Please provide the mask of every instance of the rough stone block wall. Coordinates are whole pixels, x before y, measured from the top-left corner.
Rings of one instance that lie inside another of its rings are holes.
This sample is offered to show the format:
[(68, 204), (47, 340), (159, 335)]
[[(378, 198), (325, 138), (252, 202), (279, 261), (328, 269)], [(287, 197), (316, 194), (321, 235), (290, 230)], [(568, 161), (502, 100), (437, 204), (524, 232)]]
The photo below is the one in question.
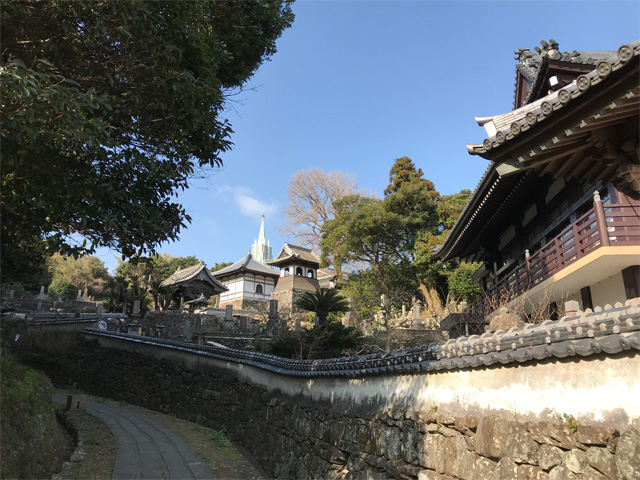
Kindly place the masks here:
[(286, 291), (276, 292), (271, 294), (271, 299), (278, 301), (278, 311), (282, 319), (284, 317), (289, 318), (303, 318), (310, 312), (298, 308), (294, 306), (295, 301), (305, 292), (301, 290), (288, 290)]
[(186, 368), (179, 363), (131, 351), (102, 348), (93, 341), (82, 343), (67, 354), (64, 362), (56, 361), (41, 363), (56, 385), (82, 389), (91, 393), (139, 405), (217, 429), (224, 428), (231, 439), (246, 448), (273, 478), (348, 478), (442, 480), (453, 479), (478, 480), (535, 479), (540, 480), (583, 479), (634, 480), (640, 477), (640, 433), (634, 429), (621, 433), (613, 429), (578, 424), (569, 417), (555, 422), (521, 422), (514, 418), (455, 416), (455, 412), (439, 412), (436, 405), (428, 412), (397, 409), (369, 410), (340, 410), (328, 403), (288, 396), (240, 381), (228, 373), (209, 366), (200, 365), (197, 370)]
[(228, 305), (232, 305), (235, 310), (247, 310), (256, 312), (256, 318), (259, 316), (264, 316), (265, 322), (268, 317), (269, 309), (269, 300), (243, 299), (235, 299), (231, 301), (221, 302), (219, 308), (224, 308)]

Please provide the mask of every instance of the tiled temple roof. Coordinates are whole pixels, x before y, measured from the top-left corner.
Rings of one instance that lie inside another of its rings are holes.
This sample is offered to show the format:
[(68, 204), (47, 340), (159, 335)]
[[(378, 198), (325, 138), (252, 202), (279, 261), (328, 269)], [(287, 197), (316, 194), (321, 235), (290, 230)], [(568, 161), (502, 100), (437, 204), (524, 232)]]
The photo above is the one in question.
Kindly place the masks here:
[[(476, 117), (477, 123), (484, 126), (490, 136), (480, 145), (467, 145), (468, 152), (492, 160), (467, 204), (442, 245), (436, 248), (435, 255), (443, 260), (455, 257), (470, 249), (460, 246), (472, 242), (480, 235), (479, 230), (485, 228), (504, 206), (505, 202), (525, 176), (540, 165), (540, 170), (556, 176), (564, 175), (571, 176), (571, 172), (567, 172), (568, 165), (558, 160), (544, 162), (549, 155), (562, 152), (560, 146), (567, 145), (564, 151), (568, 151), (579, 138), (582, 127), (610, 121), (624, 121), (623, 115), (638, 115), (637, 105), (640, 92), (636, 74), (640, 52), (640, 40), (630, 44), (621, 46), (616, 53), (599, 62), (595, 68), (561, 89), (516, 110), (491, 117)], [(588, 181), (607, 183), (618, 167), (602, 162), (591, 171), (595, 178)], [(543, 58), (537, 55), (528, 66), (521, 61), (520, 68), (529, 68), (528, 74), (535, 74), (536, 57)], [(617, 85), (615, 95), (611, 93), (611, 84)], [(609, 53), (605, 52), (594, 52), (587, 59), (595, 57), (595, 53)], [(467, 231), (473, 230), (470, 237)]]
[(218, 278), (236, 273), (245, 272), (250, 272), (270, 276), (277, 277), (279, 276), (278, 272), (253, 259), (252, 254), (247, 254), (244, 258), (225, 268), (212, 273), (212, 276)]
[[(524, 77), (532, 84), (529, 93), (524, 103), (529, 103), (531, 94), (536, 90), (536, 86), (540, 79), (539, 75), (542, 70), (543, 64), (549, 60), (567, 63), (595, 65), (600, 61), (615, 55), (616, 51), (584, 51), (560, 52), (558, 43), (552, 39), (548, 41), (540, 41), (541, 47), (535, 47), (533, 52), (526, 48), (517, 49), (514, 53), (518, 56), (514, 58), (520, 62), (516, 66), (516, 89), (517, 87), (517, 73), (519, 73)], [(517, 106), (514, 99), (514, 108), (518, 107)]]
[(608, 83), (636, 57), (640, 56), (640, 40), (622, 46), (614, 53), (599, 61), (594, 69), (586, 75), (582, 75), (568, 85), (538, 100), (510, 112), (489, 117), (477, 117), (478, 123), (484, 126), (489, 136), (480, 144), (467, 144), (467, 149), (470, 154), (477, 155), (483, 155), (492, 150), (498, 149), (526, 135), (529, 130), (552, 117), (559, 115), (566, 107), (582, 100), (580, 97), (593, 93), (592, 90), (602, 90), (607, 88)]
[(267, 262), (270, 265), (279, 266), (296, 260), (316, 266), (319, 266), (320, 260), (310, 249), (285, 243), (282, 250), (276, 258)]
[(161, 286), (182, 285), (196, 278), (203, 281), (211, 284), (214, 289), (220, 292), (226, 291), (228, 289), (214, 278), (208, 270), (203, 262), (201, 262), (195, 265), (181, 269), (179, 269), (161, 283)]

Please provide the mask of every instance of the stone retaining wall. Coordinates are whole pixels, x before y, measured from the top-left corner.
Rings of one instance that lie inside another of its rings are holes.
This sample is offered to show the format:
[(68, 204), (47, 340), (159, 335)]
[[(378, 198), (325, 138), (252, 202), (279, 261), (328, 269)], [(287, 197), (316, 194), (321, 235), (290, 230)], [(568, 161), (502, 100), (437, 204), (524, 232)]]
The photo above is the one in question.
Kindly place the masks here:
[(302, 396), (293, 396), (238, 380), (238, 376), (199, 361), (187, 368), (178, 362), (132, 351), (97, 347), (96, 341), (88, 341), (69, 353), (63, 369), (57, 361), (47, 372), (58, 386), (82, 389), (91, 393), (129, 402), (217, 429), (223, 428), (231, 439), (247, 448), (269, 474), (276, 478), (388, 478), (429, 480), (464, 479), (472, 480), (535, 479), (539, 480), (580, 479), (637, 479), (640, 474), (640, 433), (633, 429), (620, 433), (616, 429), (578, 424), (571, 416), (555, 422), (527, 422), (494, 416), (455, 416), (455, 412), (441, 411), (436, 404), (429, 411), (395, 408), (342, 408), (328, 401), (314, 401)]
[[(166, 338), (183, 340), (183, 336), (185, 321), (188, 320), (191, 322), (191, 331), (193, 334), (195, 328), (196, 320), (201, 320), (204, 334), (227, 334), (240, 332), (240, 321), (237, 317), (228, 322), (216, 315), (207, 315), (201, 314), (183, 313), (176, 311), (164, 311), (160, 312), (148, 312), (140, 322), (144, 326), (151, 327), (161, 324), (165, 325), (165, 334)], [(248, 333), (259, 333), (264, 327), (263, 322), (256, 320), (248, 320)]]

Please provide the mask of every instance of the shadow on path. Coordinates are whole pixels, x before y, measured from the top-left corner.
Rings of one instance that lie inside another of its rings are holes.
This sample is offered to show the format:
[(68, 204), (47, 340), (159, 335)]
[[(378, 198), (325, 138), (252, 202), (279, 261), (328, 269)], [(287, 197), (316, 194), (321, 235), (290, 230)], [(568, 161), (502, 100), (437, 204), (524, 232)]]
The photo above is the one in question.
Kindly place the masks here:
[[(99, 418), (112, 432), (118, 442), (119, 448), (112, 476), (113, 480), (146, 479), (144, 480), (159, 479), (183, 480), (194, 479), (214, 479), (213, 474), (195, 450), (173, 431), (158, 423), (144, 416), (122, 408), (97, 402), (86, 401), (86, 413)], [(66, 395), (57, 394), (52, 397), (58, 403), (66, 403)]]

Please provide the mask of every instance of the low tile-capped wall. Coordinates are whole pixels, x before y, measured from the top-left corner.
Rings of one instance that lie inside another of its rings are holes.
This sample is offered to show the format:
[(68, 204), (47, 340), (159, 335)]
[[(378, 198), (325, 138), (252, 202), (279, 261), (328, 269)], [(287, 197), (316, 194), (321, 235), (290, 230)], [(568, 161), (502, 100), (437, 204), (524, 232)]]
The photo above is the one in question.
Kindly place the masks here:
[[(530, 324), (524, 327), (454, 339), (448, 341), (383, 353), (323, 360), (303, 360), (287, 359), (273, 355), (212, 347), (199, 347), (191, 344), (158, 340), (154, 342), (167, 348), (192, 350), (206, 356), (253, 366), (283, 375), (309, 377), (354, 377), (392, 373), (412, 373), (471, 368), (500, 364), (519, 363), (550, 358), (562, 358), (574, 356), (588, 356), (602, 352), (613, 354), (632, 349), (640, 350), (640, 301), (633, 304), (592, 312), (580, 312), (579, 316), (567, 317), (557, 321), (548, 320), (540, 324)], [(93, 335), (109, 336), (126, 340), (126, 336), (90, 329), (86, 332)]]
[[(56, 384), (130, 402), (228, 432), (231, 439), (245, 446), (271, 475), (277, 478), (402, 478), (425, 480), (470, 479), (637, 479), (640, 474), (640, 406), (637, 400), (640, 396), (640, 303), (629, 303), (556, 321), (377, 355), (313, 361), (295, 361), (264, 354), (85, 329), (86, 342), (70, 348), (62, 361), (41, 362)], [(27, 349), (50, 348), (50, 342), (34, 340)], [(31, 336), (42, 330), (31, 328)]]
[(302, 395), (286, 395), (281, 391), (242, 381), (228, 371), (201, 363), (188, 365), (139, 351), (99, 348), (91, 341), (70, 353), (64, 368), (52, 367), (50, 373), (57, 385), (80, 388), (88, 392), (129, 402), (218, 429), (223, 428), (232, 440), (246, 447), (273, 478), (349, 478), (442, 480), (461, 479), (473, 480), (540, 479), (635, 479), (640, 469), (640, 433), (633, 429), (620, 432), (612, 428), (586, 425), (570, 416), (556, 418), (553, 422), (524, 422), (516, 415), (506, 418), (493, 415), (473, 416), (447, 411), (435, 404), (423, 411), (388, 406), (374, 409), (344, 408), (329, 401), (313, 400)]

